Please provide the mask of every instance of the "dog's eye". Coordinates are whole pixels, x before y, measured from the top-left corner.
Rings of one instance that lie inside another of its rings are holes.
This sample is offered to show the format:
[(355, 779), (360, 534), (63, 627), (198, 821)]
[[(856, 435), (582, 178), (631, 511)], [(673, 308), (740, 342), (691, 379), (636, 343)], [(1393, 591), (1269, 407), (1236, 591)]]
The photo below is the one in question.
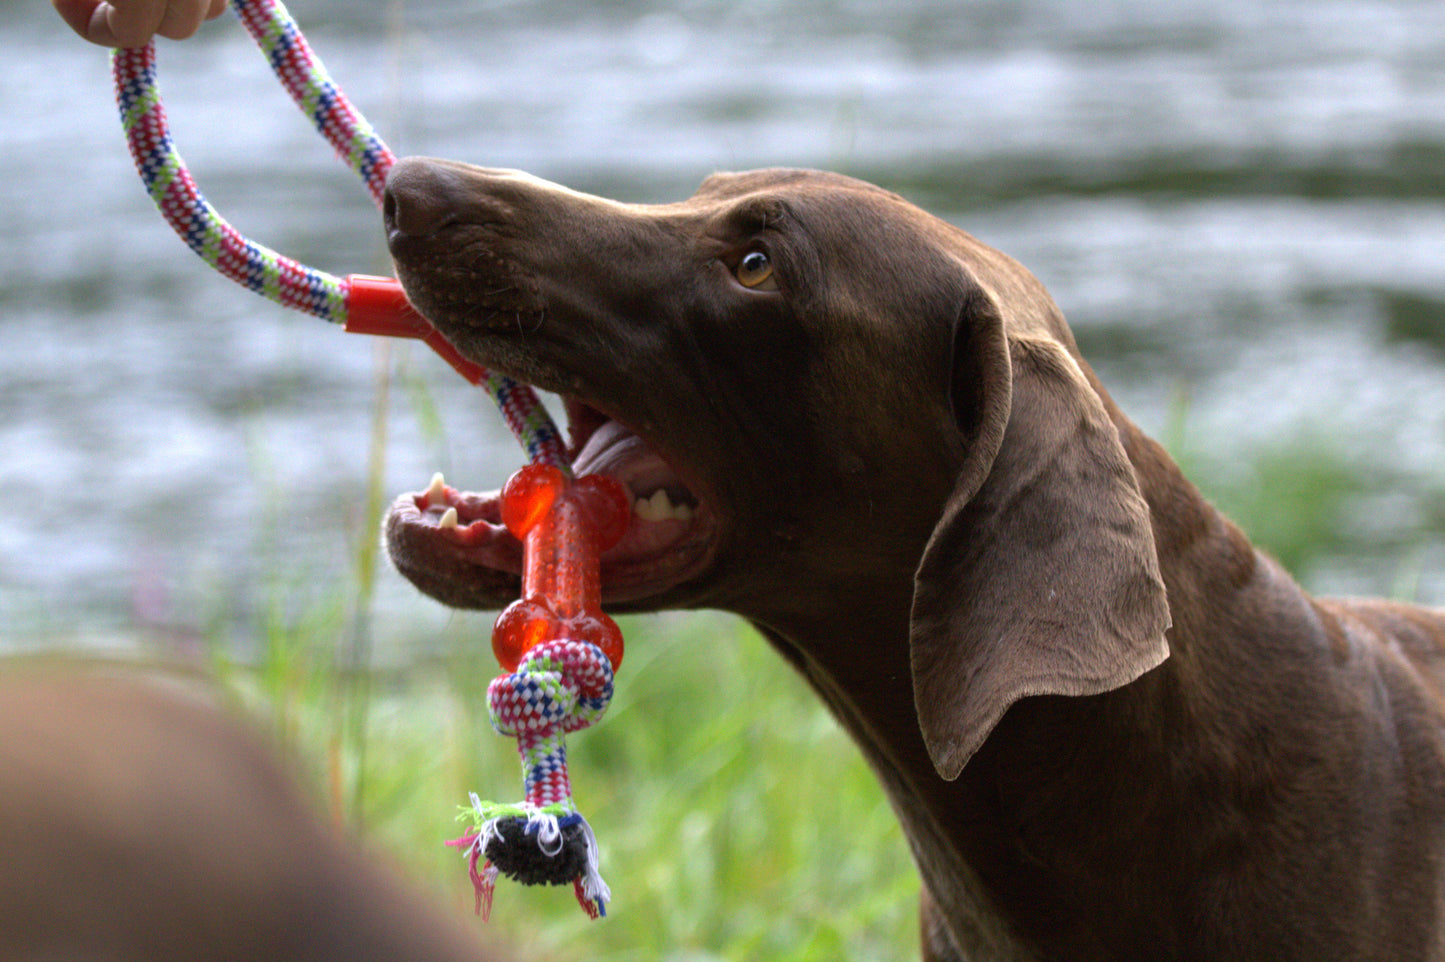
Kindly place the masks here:
[(742, 257), (734, 272), (737, 279), (742, 285), (751, 289), (768, 290), (777, 290), (777, 284), (773, 274), (773, 268), (767, 254), (759, 250), (753, 250)]

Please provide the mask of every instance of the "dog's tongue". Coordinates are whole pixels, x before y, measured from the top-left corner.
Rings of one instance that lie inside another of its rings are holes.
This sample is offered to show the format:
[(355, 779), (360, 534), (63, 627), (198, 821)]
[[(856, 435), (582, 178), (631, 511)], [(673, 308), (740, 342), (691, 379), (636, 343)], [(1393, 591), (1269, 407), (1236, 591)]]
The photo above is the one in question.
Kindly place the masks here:
[(646, 495), (659, 488), (677, 483), (676, 477), (664, 461), (640, 438), (618, 422), (609, 420), (597, 428), (588, 439), (574, 460), (573, 468), (576, 475), (599, 474), (610, 476), (630, 489), (634, 496)]
[(625, 459), (627, 449), (642, 443), (640, 439), (619, 422), (608, 420), (594, 430), (574, 459), (573, 470), (579, 476), (587, 474), (605, 474)]

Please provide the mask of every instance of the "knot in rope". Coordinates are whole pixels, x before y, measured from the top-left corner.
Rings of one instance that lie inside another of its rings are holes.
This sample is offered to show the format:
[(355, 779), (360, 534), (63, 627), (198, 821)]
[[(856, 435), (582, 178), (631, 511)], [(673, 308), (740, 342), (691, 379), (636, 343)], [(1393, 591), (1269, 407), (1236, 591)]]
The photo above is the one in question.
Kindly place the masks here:
[(544, 732), (556, 726), (569, 732), (585, 728), (600, 718), (610, 701), (613, 690), (613, 670), (610, 659), (599, 647), (590, 643), (563, 639), (542, 644), (530, 650), (514, 672), (497, 676), (488, 687), (490, 719), (495, 730), (502, 735), (519, 736), (529, 732)]
[(496, 677), (487, 688), (491, 722), (496, 732), (516, 737), (523, 764), (526, 802), (541, 808), (562, 805), (574, 811), (567, 771), (564, 733), (586, 728), (601, 717), (611, 699), (614, 673), (609, 659), (598, 646), (585, 642), (558, 640), (537, 646), (528, 652), (516, 671)]

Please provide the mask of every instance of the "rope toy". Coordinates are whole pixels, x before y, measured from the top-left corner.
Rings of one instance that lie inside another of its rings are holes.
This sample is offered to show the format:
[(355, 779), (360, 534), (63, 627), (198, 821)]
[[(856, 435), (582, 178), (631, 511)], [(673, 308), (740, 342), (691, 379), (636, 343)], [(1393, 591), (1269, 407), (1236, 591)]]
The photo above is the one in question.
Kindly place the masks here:
[[(468, 361), (410, 304), (396, 279), (354, 274), (341, 278), (307, 266), (247, 239), (220, 216), (201, 194), (172, 141), (158, 87), (154, 42), (113, 52), (112, 67), (118, 108), (136, 169), (166, 221), (198, 255), (222, 274), (278, 303), (341, 325), (345, 331), (422, 339), (464, 377), (489, 391), (531, 461), (508, 480), (502, 495), (502, 521), (524, 545), (523, 595), (499, 616), (493, 632), (493, 650), (504, 670), (488, 687), (489, 716), (496, 731), (516, 738), (523, 764), (525, 800), (516, 804), (483, 803), (474, 792), (462, 816), (471, 830), (448, 844), (462, 849), (476, 890), (477, 913), (487, 918), (498, 873), (526, 884), (572, 884), (579, 902), (592, 918), (604, 915), (611, 893), (599, 873), (596, 837), (571, 798), (564, 735), (592, 724), (606, 711), (623, 648), (621, 632), (600, 607), (599, 555), (622, 538), (630, 518), (632, 500), (619, 482), (600, 476), (573, 478), (560, 432), (530, 387)], [(232, 5), (294, 101), (363, 181), (379, 206), (394, 155), (338, 89), (279, 0), (232, 0)]]
[(471, 823), (471, 830), (451, 843), (467, 853), (478, 914), (488, 918), (498, 871), (524, 884), (563, 884), (572, 880), (579, 903), (593, 919), (603, 914), (611, 892), (598, 874), (596, 838), (572, 801), (563, 733), (587, 727), (601, 717), (612, 695), (614, 672), (623, 655), (621, 631), (600, 606), (599, 555), (623, 537), (631, 512), (630, 496), (618, 481), (594, 474), (573, 480), (551, 465), (531, 464), (514, 473), (501, 492), (501, 521), (524, 545), (523, 595), (499, 615), (492, 636), (493, 652), (507, 673), (493, 680), (488, 689), (489, 715), (496, 732), (516, 736), (524, 774), (525, 800), (519, 806), (482, 802), (475, 795), (458, 820)]

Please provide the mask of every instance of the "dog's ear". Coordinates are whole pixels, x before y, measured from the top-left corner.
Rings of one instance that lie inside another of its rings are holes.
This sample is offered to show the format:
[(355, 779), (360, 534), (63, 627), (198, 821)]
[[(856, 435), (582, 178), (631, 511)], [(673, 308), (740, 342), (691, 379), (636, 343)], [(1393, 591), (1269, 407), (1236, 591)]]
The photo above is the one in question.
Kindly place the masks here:
[(978, 291), (964, 308), (955, 333), (952, 401), (968, 455), (917, 571), (911, 623), (911, 659), (916, 705), (924, 740), (937, 771), (946, 779), (956, 778), (1011, 704), (1030, 695), (1094, 695), (1128, 683), (1166, 659), (1169, 615), (1145, 502), (1114, 426), (1078, 364), (1060, 343), (1046, 336), (1009, 336), (994, 298)]

